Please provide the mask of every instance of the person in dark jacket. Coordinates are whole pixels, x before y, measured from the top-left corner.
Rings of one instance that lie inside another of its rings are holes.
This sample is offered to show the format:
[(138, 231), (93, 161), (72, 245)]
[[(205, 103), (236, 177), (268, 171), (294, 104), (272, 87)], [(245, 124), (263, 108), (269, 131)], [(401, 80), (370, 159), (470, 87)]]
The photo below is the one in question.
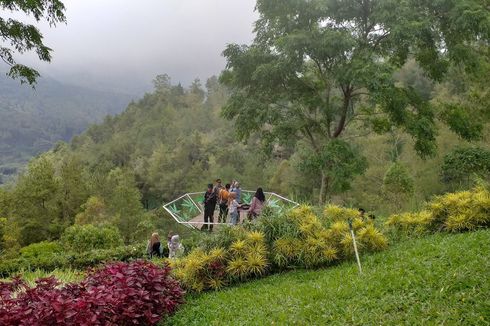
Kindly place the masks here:
[(213, 227), (213, 224), (205, 224), (208, 223), (214, 223), (214, 213), (217, 202), (217, 194), (212, 184), (208, 184), (208, 186), (207, 190), (204, 195), (204, 202), (203, 200), (204, 208), (204, 223), (202, 227), (201, 226), (201, 230), (207, 230), (212, 231)]

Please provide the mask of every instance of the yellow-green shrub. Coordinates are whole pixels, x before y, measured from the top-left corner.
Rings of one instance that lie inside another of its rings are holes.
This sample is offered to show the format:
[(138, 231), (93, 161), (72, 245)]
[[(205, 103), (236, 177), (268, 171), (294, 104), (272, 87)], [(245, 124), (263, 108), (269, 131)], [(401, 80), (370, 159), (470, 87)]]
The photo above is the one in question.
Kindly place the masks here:
[(385, 236), (371, 224), (367, 224), (367, 225), (360, 229), (357, 234), (357, 238), (360, 244), (368, 250), (372, 251), (383, 250), (388, 246), (388, 242)]
[(324, 210), (324, 217), (328, 220), (335, 222), (336, 221), (343, 221), (354, 220), (354, 219), (359, 217), (359, 213), (357, 210), (349, 208), (342, 207), (335, 205), (327, 205)]
[(280, 267), (291, 266), (297, 266), (308, 267), (324, 265), (342, 257), (352, 256), (354, 250), (348, 224), (349, 219), (353, 220), (353, 228), (355, 233), (365, 228), (363, 232), (363, 242), (359, 243), (358, 250), (380, 250), (386, 247), (387, 241), (383, 234), (375, 229), (371, 221), (363, 221), (356, 210), (330, 205), (325, 208), (324, 224), (313, 212), (311, 208), (304, 206), (294, 209), (290, 213), (291, 218), (289, 222), (294, 224), (299, 231), (294, 237), (288, 234), (275, 240), (272, 247), (273, 255), (273, 262)]
[(398, 229), (407, 232), (419, 232), (446, 230), (452, 232), (458, 232), (468, 230), (473, 230), (482, 227), (488, 227), (490, 224), (490, 193), (484, 186), (477, 186), (471, 190), (445, 194), (434, 198), (426, 205), (426, 209), (417, 213), (406, 213), (398, 215), (392, 215), (385, 224), (389, 227)]
[(444, 223), (446, 229), (451, 232), (455, 232), (467, 230), (473, 230), (482, 227), (488, 227), (490, 224), (490, 192), (482, 186), (478, 186), (472, 191), (470, 199), (463, 202), (454, 204)]
[(353, 254), (353, 245), (347, 219), (352, 217), (354, 230), (359, 233), (358, 249), (363, 250), (380, 250), (386, 247), (387, 241), (383, 234), (374, 228), (371, 221), (363, 221), (354, 210), (335, 208), (343, 213), (332, 219), (319, 218), (310, 206), (302, 205), (285, 214), (272, 216), (263, 216), (254, 223), (247, 225), (247, 229), (241, 227), (235, 228), (223, 228), (203, 242), (201, 247), (192, 251), (188, 256), (171, 262), (175, 277), (180, 280), (184, 287), (190, 290), (198, 292), (209, 289), (218, 289), (228, 284), (253, 277), (259, 277), (271, 270), (280, 270), (285, 268), (325, 266), (336, 260), (347, 257)]
[(250, 277), (263, 275), (266, 271), (268, 266), (267, 251), (263, 233), (256, 232), (240, 232), (228, 233), (236, 235), (236, 239), (226, 248), (216, 248), (205, 250), (199, 248), (192, 250), (188, 256), (177, 260), (171, 261), (174, 276), (179, 279), (185, 288), (198, 292), (209, 289), (217, 290), (231, 282), (244, 279)]
[(422, 210), (424, 211), (414, 213), (410, 213), (396, 214), (389, 217), (385, 224), (387, 227), (402, 230), (402, 232), (419, 234), (427, 231), (433, 223), (434, 218), (431, 212), (426, 210)]

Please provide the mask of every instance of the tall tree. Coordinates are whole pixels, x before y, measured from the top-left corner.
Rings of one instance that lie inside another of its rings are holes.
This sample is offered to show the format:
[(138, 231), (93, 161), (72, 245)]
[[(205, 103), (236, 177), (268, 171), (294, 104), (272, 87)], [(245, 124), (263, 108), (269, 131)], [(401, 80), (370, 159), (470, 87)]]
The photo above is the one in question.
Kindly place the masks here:
[[(7, 75), (13, 78), (20, 78), (22, 83), (27, 82), (32, 85), (40, 75), (35, 69), (18, 63), (15, 58), (15, 52), (22, 54), (29, 51), (35, 51), (40, 60), (49, 62), (51, 59), (51, 54), (52, 50), (44, 44), (43, 36), (37, 27), (31, 24), (27, 24), (12, 18), (6, 19), (0, 16), (0, 36), (3, 43), (11, 44), (9, 47), (2, 45), (0, 47), (0, 57), (10, 68)], [(4, 11), (20, 11), (33, 18), (38, 22), (45, 19), (52, 27), (58, 23), (66, 21), (64, 4), (58, 0), (0, 0), (0, 8)]]
[[(224, 52), (228, 66), (219, 79), (231, 89), (231, 96), (223, 111), (223, 116), (236, 121), (236, 129), (241, 137), (246, 138), (256, 132), (260, 132), (265, 143), (293, 143), (305, 139), (315, 153), (314, 160), (325, 156), (328, 143), (341, 138), (361, 136), (370, 130), (387, 133), (394, 125), (413, 137), (417, 153), (423, 157), (433, 155), (436, 150), (436, 109), (412, 87), (397, 84), (393, 75), (409, 58), (413, 58), (432, 80), (441, 80), (451, 62), (474, 70), (479, 61), (471, 48), (475, 43), (488, 42), (490, 33), (489, 14), (485, 5), (477, 0), (430, 1), (360, 0), (290, 0), (284, 1), (258, 0), (256, 7), (260, 17), (255, 24), (256, 38), (250, 46), (230, 44)], [(319, 201), (323, 203), (329, 190), (332, 166), (324, 162), (321, 166), (321, 181)], [(464, 137), (468, 135), (467, 130), (453, 129)], [(463, 127), (473, 128), (474, 121), (468, 121)], [(451, 125), (453, 119), (442, 119)], [(473, 139), (480, 135), (470, 133)]]

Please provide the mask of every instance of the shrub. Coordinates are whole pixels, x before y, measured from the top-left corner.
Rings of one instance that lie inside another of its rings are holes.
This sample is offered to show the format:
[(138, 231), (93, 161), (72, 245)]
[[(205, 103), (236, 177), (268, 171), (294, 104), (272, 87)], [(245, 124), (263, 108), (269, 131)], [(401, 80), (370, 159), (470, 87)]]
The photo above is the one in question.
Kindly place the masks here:
[(90, 272), (84, 281), (78, 284), (70, 284), (60, 287), (60, 283), (53, 277), (38, 280), (35, 287), (31, 288), (24, 282), (19, 279), (15, 279), (11, 282), (0, 282), (0, 325), (7, 325), (130, 325), (128, 324), (154, 325), (164, 316), (174, 312), (179, 304), (183, 303), (183, 292), (178, 283), (169, 276), (170, 271), (168, 266), (160, 268), (148, 262), (137, 261), (130, 263), (117, 263), (108, 265), (99, 270)]
[(426, 232), (430, 229), (430, 225), (434, 224), (433, 220), (434, 220), (433, 216), (430, 211), (424, 210), (417, 213), (410, 213), (396, 214), (389, 217), (385, 224), (389, 228), (395, 228), (400, 230), (408, 234), (421, 234)]
[(426, 205), (426, 209), (418, 213), (407, 213), (399, 215), (392, 215), (385, 224), (386, 226), (409, 233), (433, 232), (434, 231), (446, 230), (452, 232), (458, 232), (490, 226), (490, 193), (484, 186), (478, 186), (469, 191), (462, 191), (435, 197)]
[(329, 214), (328, 218), (320, 219), (310, 206), (302, 205), (284, 214), (267, 213), (263, 215), (253, 223), (247, 224), (243, 227), (224, 227), (208, 237), (202, 242), (200, 248), (194, 250), (186, 257), (171, 262), (174, 274), (187, 289), (198, 292), (209, 289), (218, 289), (232, 283), (255, 277), (259, 277), (268, 272), (280, 270), (287, 268), (325, 266), (338, 259), (349, 257), (353, 254), (353, 245), (347, 221), (351, 216), (355, 217), (353, 225), (354, 229), (359, 232), (359, 248), (363, 250), (383, 250), (387, 245), (386, 237), (369, 222), (364, 221), (358, 217), (358, 212), (351, 209), (346, 209), (335, 206), (330, 206), (325, 209)]
[(442, 181), (446, 183), (469, 183), (471, 175), (476, 175), (484, 178), (490, 176), (490, 151), (477, 147), (471, 147), (469, 148), (459, 148), (445, 155), (443, 165), (442, 163), (440, 174)]
[(349, 257), (353, 254), (353, 245), (347, 220), (353, 220), (353, 228), (356, 233), (363, 229), (363, 242), (359, 242), (359, 249), (371, 251), (384, 249), (387, 244), (387, 238), (373, 227), (371, 221), (363, 221), (356, 210), (332, 205), (325, 206), (324, 215), (320, 218), (316, 215), (311, 207), (304, 205), (291, 210), (288, 214), (280, 216), (270, 216), (262, 217), (256, 227), (271, 238), (267, 241), (270, 243), (271, 259), (275, 267), (280, 268), (324, 266), (338, 259)]
[(113, 261), (128, 261), (145, 257), (145, 249), (143, 244), (136, 246), (125, 246), (109, 249), (98, 249), (85, 252), (54, 253), (35, 256), (22, 256), (19, 258), (0, 260), (0, 277), (7, 277), (16, 273), (22, 270), (27, 271), (31, 271), (36, 270), (51, 271), (58, 268), (63, 269), (69, 268), (76, 269), (84, 269), (88, 267), (95, 267), (102, 263)]
[(118, 230), (112, 227), (98, 227), (89, 224), (85, 225), (74, 225), (66, 229), (62, 235), (61, 241), (65, 248), (78, 252), (87, 251), (95, 249), (107, 249), (122, 246), (123, 242), (122, 238)]
[(335, 222), (338, 221), (343, 221), (352, 220), (359, 217), (359, 213), (357, 210), (349, 208), (342, 207), (335, 205), (327, 205), (324, 210), (324, 217), (329, 221)]
[(192, 250), (188, 256), (171, 262), (174, 269), (174, 274), (182, 283), (187, 288), (197, 292), (200, 292), (207, 289), (219, 289), (230, 283), (265, 274), (268, 266), (267, 251), (264, 234), (254, 231), (248, 232), (241, 228), (223, 228), (203, 244), (203, 248), (199, 248)]
[(62, 252), (62, 248), (59, 242), (50, 242), (45, 241), (37, 243), (31, 244), (25, 247), (21, 248), (20, 252), (22, 257), (29, 258), (34, 258), (42, 256), (50, 255)]
[(125, 262), (144, 257), (145, 253), (144, 252), (145, 250), (143, 244), (138, 246), (122, 246), (110, 249), (98, 249), (80, 253), (69, 253), (65, 255), (68, 267), (76, 269), (83, 269), (96, 266), (100, 264), (115, 261), (121, 261)]

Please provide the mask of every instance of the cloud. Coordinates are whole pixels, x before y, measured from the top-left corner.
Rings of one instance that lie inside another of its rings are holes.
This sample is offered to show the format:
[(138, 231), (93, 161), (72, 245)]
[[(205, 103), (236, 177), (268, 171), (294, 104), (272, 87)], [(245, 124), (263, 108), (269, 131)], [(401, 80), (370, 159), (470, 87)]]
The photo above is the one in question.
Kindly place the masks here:
[(206, 78), (221, 71), (224, 67), (225, 61), (221, 54), (227, 43), (250, 43), (253, 37), (252, 33), (253, 23), (257, 17), (254, 11), (255, 0), (82, 0), (64, 0), (67, 10), (68, 24), (50, 28), (45, 24), (40, 26), (45, 38), (46, 44), (54, 50), (52, 64), (41, 64), (31, 56), (23, 58), (43, 72), (56, 78), (94, 85), (95, 81), (104, 87), (112, 85), (116, 88), (120, 87), (137, 90), (144, 83), (146, 88), (156, 74), (168, 73), (175, 82), (180, 81), (187, 84), (196, 77)]

